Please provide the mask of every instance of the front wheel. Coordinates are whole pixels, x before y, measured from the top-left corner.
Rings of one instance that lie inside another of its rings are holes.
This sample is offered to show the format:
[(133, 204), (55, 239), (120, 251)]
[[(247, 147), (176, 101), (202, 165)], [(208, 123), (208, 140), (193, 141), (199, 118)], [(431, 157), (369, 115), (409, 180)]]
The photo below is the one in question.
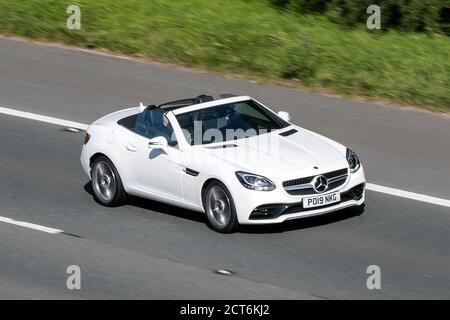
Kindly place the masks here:
[(223, 233), (230, 233), (236, 231), (239, 225), (233, 200), (228, 190), (222, 182), (214, 181), (207, 186), (204, 196), (204, 206), (209, 227), (218, 232)]
[(91, 181), (95, 199), (101, 204), (110, 207), (117, 206), (125, 202), (126, 198), (126, 193), (123, 187), (119, 174), (111, 161), (106, 156), (100, 156), (93, 163), (91, 171)]

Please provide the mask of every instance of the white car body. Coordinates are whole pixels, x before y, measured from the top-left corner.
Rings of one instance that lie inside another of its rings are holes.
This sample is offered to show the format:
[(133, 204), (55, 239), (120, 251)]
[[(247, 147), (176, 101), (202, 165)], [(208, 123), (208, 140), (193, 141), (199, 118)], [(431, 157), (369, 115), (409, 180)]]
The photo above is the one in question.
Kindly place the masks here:
[[(126, 193), (162, 202), (200, 212), (205, 212), (202, 192), (207, 182), (216, 179), (222, 182), (228, 189), (233, 199), (239, 224), (266, 224), (279, 223), (287, 220), (323, 214), (349, 207), (363, 205), (365, 198), (364, 186), (365, 176), (362, 166), (354, 173), (350, 172), (349, 164), (346, 157), (346, 147), (330, 139), (292, 124), (285, 128), (243, 139), (200, 145), (191, 145), (186, 139), (177, 120), (176, 116), (183, 113), (209, 107), (253, 99), (248, 96), (239, 96), (196, 104), (169, 111), (165, 114), (172, 126), (178, 142), (177, 147), (168, 147), (161, 151), (157, 151), (149, 146), (149, 139), (126, 128), (117, 122), (124, 118), (142, 112), (142, 108), (137, 107), (123, 110), (105, 116), (92, 123), (87, 130), (90, 136), (89, 142), (83, 146), (81, 157), (82, 168), (90, 178), (93, 157), (102, 154), (109, 158), (119, 173)], [(306, 194), (291, 194), (283, 187), (283, 182), (290, 180), (318, 176), (343, 169), (347, 169), (347, 175), (336, 188), (327, 190), (322, 195), (338, 193), (342, 200), (327, 206), (303, 209), (303, 200), (309, 197), (320, 195), (316, 192)], [(258, 191), (249, 189), (243, 186), (236, 176), (236, 171), (243, 171), (263, 176), (271, 180), (276, 185), (273, 191)], [(257, 207), (274, 205), (276, 214), (272, 217), (251, 218), (251, 214)], [(261, 140), (277, 136), (276, 150), (270, 148)], [(362, 192), (356, 197), (352, 197), (351, 189), (362, 185)], [(294, 129), (295, 133), (285, 136), (281, 135)], [(232, 147), (221, 147), (231, 143)], [(240, 157), (245, 153), (252, 156)], [(279, 214), (280, 209), (284, 214)]]

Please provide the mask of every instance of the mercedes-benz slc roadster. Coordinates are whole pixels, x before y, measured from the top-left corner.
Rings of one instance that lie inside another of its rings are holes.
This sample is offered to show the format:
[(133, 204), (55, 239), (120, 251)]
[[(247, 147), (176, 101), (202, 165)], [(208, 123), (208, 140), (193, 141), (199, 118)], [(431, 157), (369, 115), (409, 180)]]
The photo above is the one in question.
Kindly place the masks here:
[(233, 232), (242, 224), (272, 224), (326, 213), (364, 204), (365, 196), (365, 176), (361, 162), (353, 151), (330, 139), (290, 123), (290, 114), (282, 111), (276, 113), (256, 100), (248, 96), (221, 95), (219, 100), (203, 94), (195, 98), (179, 100), (158, 105), (140, 106), (119, 111), (105, 116), (92, 123), (87, 130), (81, 156), (82, 167), (91, 179), (94, 197), (101, 205), (116, 206), (124, 203), (129, 195), (142, 197), (197, 211), (206, 215), (208, 225), (214, 230), (225, 233)]

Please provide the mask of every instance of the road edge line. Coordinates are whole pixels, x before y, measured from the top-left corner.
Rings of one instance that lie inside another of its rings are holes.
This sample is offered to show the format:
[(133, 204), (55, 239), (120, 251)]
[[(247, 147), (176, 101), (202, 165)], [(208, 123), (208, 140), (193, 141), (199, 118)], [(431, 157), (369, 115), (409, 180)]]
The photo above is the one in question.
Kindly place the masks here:
[(0, 106), (0, 113), (3, 114), (34, 120), (67, 127), (72, 128), (83, 130), (87, 130), (88, 125), (77, 122), (71, 121), (66, 120), (48, 116), (22, 111)]
[(0, 217), (0, 222), (2, 222), (10, 224), (27, 228), (32, 229), (51, 234), (56, 234), (63, 233), (63, 230), (61, 230), (44, 226), (31, 223), (22, 221), (18, 221), (13, 219), (1, 216)]
[(370, 183), (366, 183), (366, 190), (387, 194), (395, 196), (414, 200), (428, 203), (443, 206), (450, 207), (450, 200), (430, 196), (422, 194), (407, 191), (399, 189), (387, 187)]

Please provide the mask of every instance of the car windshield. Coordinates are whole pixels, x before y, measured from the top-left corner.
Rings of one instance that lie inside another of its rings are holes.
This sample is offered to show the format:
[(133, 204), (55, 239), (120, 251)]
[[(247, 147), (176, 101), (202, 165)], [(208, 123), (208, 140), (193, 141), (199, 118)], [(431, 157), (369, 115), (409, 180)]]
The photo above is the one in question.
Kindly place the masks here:
[(197, 110), (180, 114), (176, 116), (182, 130), (188, 142), (192, 145), (197, 145), (234, 140), (253, 136), (284, 128), (291, 125), (252, 100), (246, 100)]

